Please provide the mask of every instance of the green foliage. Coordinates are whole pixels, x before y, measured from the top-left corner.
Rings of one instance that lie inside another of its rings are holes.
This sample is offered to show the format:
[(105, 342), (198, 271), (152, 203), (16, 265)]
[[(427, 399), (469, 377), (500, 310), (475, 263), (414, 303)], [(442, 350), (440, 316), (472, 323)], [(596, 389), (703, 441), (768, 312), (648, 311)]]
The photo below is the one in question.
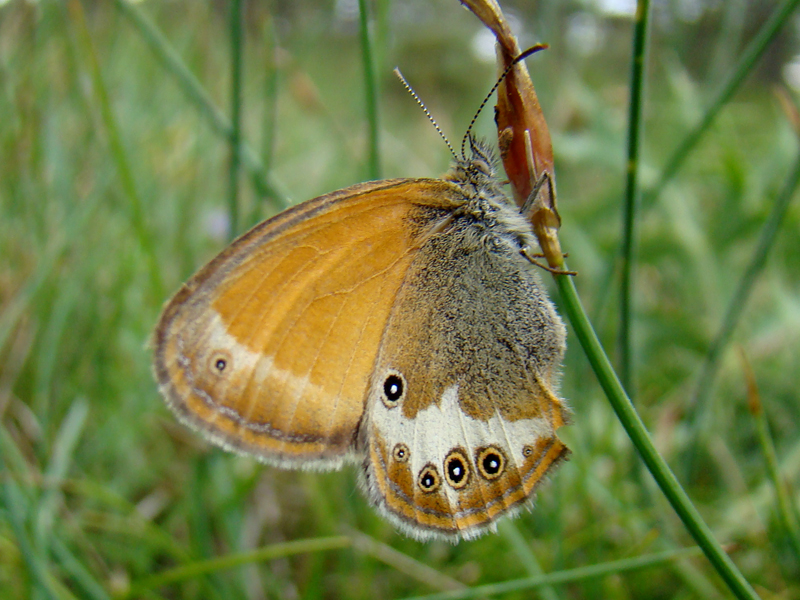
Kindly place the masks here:
[[(0, 589), (4, 598), (295, 598), (394, 598), (504, 581), (506, 598), (530, 598), (531, 591), (516, 579), (545, 576), (544, 598), (715, 598), (730, 594), (707, 561), (689, 546), (694, 543), (645, 470), (602, 392), (576, 339), (571, 336), (562, 388), (576, 414), (562, 435), (574, 453), (543, 488), (534, 511), (474, 542), (421, 544), (403, 537), (376, 515), (356, 489), (354, 468), (327, 474), (284, 472), (213, 449), (177, 423), (160, 399), (151, 375), (147, 340), (166, 296), (226, 243), (230, 200), (235, 197), (242, 227), (279, 211), (286, 196), (297, 202), (365, 179), (372, 168), (360, 28), (355, 2), (245, 3), (241, 90), (241, 168), (235, 187), (231, 181), (232, 47), (228, 3), (178, 2), (12, 2), (0, 4)], [(663, 168), (704, 115), (778, 3), (753, 1), (715, 4), (689, 19), (680, 7), (654, 6), (644, 100), (639, 180), (644, 205), (637, 215), (630, 314), (632, 387), (643, 422), (717, 538), (762, 597), (799, 597), (800, 559), (791, 523), (797, 521), (800, 462), (800, 352), (800, 209), (790, 202), (744, 298), (740, 289), (781, 194), (790, 194), (798, 157), (797, 137), (771, 91), (796, 47), (786, 24), (664, 186)], [(632, 20), (594, 12), (586, 2), (503, 3), (520, 23), (523, 43), (546, 42), (552, 49), (527, 61), (554, 139), (564, 249), (595, 329), (613, 357), (618, 329), (618, 263), (624, 190)], [(381, 169), (384, 176), (435, 176), (446, 170), (449, 152), (390, 71), (397, 64), (450, 137), (457, 141), (495, 76), (494, 64), (474, 51), (481, 27), (456, 1), (368, 3), (371, 11)], [(743, 303), (711, 378), (697, 380), (734, 297)], [(764, 413), (752, 416), (738, 346), (752, 367)], [(493, 138), (491, 116), (479, 119), (479, 134)], [(779, 508), (776, 484), (786, 485)]]

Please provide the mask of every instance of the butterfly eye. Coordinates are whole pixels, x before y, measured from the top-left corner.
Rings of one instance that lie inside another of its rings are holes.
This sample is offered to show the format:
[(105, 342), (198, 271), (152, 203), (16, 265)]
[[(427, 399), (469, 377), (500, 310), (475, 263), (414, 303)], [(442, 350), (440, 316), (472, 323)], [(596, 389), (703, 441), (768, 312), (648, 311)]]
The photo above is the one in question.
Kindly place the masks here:
[(490, 481), (498, 478), (503, 473), (505, 465), (505, 458), (501, 451), (495, 447), (491, 446), (477, 450), (476, 462), (480, 475)]
[(217, 375), (224, 375), (226, 371), (229, 371), (232, 365), (232, 360), (229, 354), (223, 351), (218, 351), (211, 356), (209, 363), (211, 372)]
[(496, 253), (501, 252), (504, 248), (503, 244), (497, 237), (491, 236), (487, 236), (484, 243), (488, 252)]
[(383, 384), (383, 390), (382, 399), (387, 408), (394, 408), (404, 396), (406, 387), (405, 381), (402, 375), (398, 372), (394, 371), (390, 371), (385, 378)]
[(445, 478), (448, 484), (455, 489), (461, 489), (465, 487), (469, 479), (469, 465), (465, 454), (462, 450), (457, 448), (450, 451), (444, 461), (444, 472)]
[(399, 463), (404, 463), (408, 461), (410, 454), (408, 447), (404, 443), (399, 443), (395, 445), (392, 453), (394, 460)]
[(418, 484), (422, 491), (426, 493), (431, 493), (436, 491), (440, 487), (441, 481), (440, 477), (434, 465), (428, 463), (421, 471), (418, 478)]

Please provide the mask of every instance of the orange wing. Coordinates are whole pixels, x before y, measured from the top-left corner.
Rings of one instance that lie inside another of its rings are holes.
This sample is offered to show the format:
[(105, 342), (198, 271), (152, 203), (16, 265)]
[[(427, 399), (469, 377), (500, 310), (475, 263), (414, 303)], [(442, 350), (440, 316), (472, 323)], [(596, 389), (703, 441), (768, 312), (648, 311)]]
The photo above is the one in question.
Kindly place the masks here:
[(163, 394), (176, 415), (221, 446), (254, 455), (279, 466), (337, 467), (351, 450), (364, 409), (367, 390), (384, 327), (410, 263), (427, 232), (464, 201), (456, 185), (436, 179), (400, 179), (361, 184), (305, 202), (255, 227), (237, 240), (190, 279), (166, 305), (155, 332), (155, 372)]

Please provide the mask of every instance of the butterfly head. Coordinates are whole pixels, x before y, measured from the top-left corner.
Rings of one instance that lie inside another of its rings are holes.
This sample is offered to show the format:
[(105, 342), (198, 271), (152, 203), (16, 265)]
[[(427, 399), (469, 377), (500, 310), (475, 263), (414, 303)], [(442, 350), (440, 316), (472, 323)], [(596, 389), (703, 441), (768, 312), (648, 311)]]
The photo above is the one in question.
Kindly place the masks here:
[(460, 157), (455, 157), (450, 170), (443, 178), (459, 184), (467, 184), (478, 190), (498, 186), (497, 173), (497, 160), (489, 144), (468, 135), (469, 147), (469, 157), (465, 153)]

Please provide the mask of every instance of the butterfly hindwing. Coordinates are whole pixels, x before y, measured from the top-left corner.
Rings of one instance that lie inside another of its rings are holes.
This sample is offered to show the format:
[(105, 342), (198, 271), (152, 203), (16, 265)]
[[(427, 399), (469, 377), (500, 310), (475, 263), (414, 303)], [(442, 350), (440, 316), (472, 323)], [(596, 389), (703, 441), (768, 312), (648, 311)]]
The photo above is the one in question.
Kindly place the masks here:
[(466, 219), (456, 219), (443, 232), (430, 238), (414, 258), (391, 314), (381, 345), (370, 391), (366, 437), (365, 480), (371, 499), (396, 523), (416, 537), (473, 537), (492, 525), (496, 518), (525, 504), (546, 472), (569, 453), (554, 433), (566, 421), (567, 409), (553, 391), (564, 348), (564, 329), (532, 265), (510, 246), (486, 244), (486, 236)]

